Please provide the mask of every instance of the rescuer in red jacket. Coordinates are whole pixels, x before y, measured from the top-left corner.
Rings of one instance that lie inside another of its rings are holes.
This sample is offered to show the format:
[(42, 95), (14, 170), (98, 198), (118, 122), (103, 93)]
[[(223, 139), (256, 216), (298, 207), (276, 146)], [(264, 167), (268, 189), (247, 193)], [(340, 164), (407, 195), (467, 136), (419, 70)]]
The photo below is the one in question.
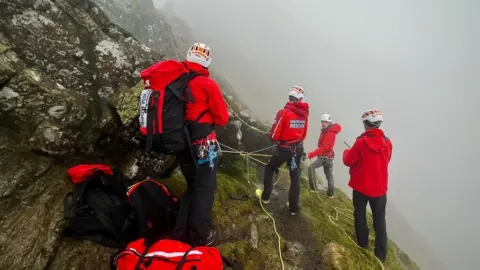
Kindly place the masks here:
[(388, 167), (392, 153), (392, 144), (390, 139), (385, 136), (383, 131), (379, 128), (383, 120), (382, 113), (376, 109), (368, 110), (361, 117), (365, 130), (356, 140), (351, 149), (346, 149), (343, 154), (343, 161), (346, 166), (350, 167), (350, 178), (349, 185), (353, 190), (354, 221), (357, 240), (359, 246), (366, 248), (368, 247), (368, 231), (366, 215), (366, 206), (368, 202), (371, 208), (375, 233), (375, 255), (382, 261), (386, 260), (388, 248), (388, 240), (386, 228), (385, 214), (387, 201), (388, 179)]
[(259, 189), (256, 190), (256, 195), (261, 198), (263, 203), (268, 203), (273, 187), (273, 172), (279, 168), (285, 161), (290, 169), (291, 186), (290, 184), (288, 206), (292, 215), (297, 215), (299, 208), (299, 196), (300, 192), (299, 169), (300, 164), (303, 153), (303, 142), (306, 136), (308, 126), (309, 104), (302, 101), (304, 97), (304, 91), (302, 87), (298, 86), (293, 86), (289, 92), (289, 100), (285, 107), (278, 112), (271, 129), (270, 138), (277, 144), (273, 152), (273, 154), (265, 169), (264, 180), (264, 188), (263, 192)]
[(172, 233), (174, 239), (187, 243), (193, 246), (212, 244), (215, 240), (216, 234), (211, 225), (211, 215), (216, 187), (217, 151), (218, 151), (214, 126), (225, 126), (228, 122), (229, 116), (227, 106), (219, 86), (210, 76), (208, 68), (212, 61), (210, 48), (203, 43), (195, 43), (189, 48), (185, 61), (181, 62), (173, 60), (168, 60), (155, 64), (142, 72), (141, 77), (151, 77), (152, 88), (163, 88), (186, 72), (194, 72), (200, 75), (195, 77), (188, 82), (188, 87), (194, 101), (186, 103), (184, 121), (187, 125), (192, 147), (176, 155), (177, 161), (187, 182), (187, 189), (180, 201), (179, 211), (175, 227)]
[(336, 140), (336, 136), (341, 130), (341, 126), (337, 123), (332, 123), (332, 117), (328, 114), (323, 114), (321, 117), (321, 123), (322, 127), (320, 136), (318, 140), (318, 148), (314, 150), (308, 154), (308, 158), (311, 159), (317, 156), (317, 159), (311, 163), (310, 169), (312, 169), (308, 175), (309, 181), (309, 185), (311, 190), (317, 190), (315, 169), (323, 166), (324, 172), (325, 173), (328, 185), (327, 196), (333, 199), (334, 189), (333, 168), (334, 152), (333, 148)]

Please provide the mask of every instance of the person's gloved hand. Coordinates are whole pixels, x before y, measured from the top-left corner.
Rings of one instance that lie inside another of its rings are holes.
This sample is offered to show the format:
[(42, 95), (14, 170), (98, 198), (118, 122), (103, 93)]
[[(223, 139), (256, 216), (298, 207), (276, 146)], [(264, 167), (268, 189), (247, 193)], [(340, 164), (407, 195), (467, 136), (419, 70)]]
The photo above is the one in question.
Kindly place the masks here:
[(277, 176), (279, 173), (279, 168), (276, 168), (274, 171)]

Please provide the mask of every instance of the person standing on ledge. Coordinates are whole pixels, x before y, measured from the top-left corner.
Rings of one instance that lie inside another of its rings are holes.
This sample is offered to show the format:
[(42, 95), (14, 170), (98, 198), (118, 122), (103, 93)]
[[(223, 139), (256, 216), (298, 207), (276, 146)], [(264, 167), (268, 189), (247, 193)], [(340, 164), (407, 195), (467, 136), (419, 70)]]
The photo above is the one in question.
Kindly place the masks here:
[(306, 136), (308, 127), (309, 104), (303, 102), (304, 94), (304, 89), (299, 86), (293, 86), (288, 94), (289, 100), (283, 109), (279, 110), (277, 114), (271, 129), (270, 137), (276, 144), (271, 158), (265, 168), (264, 181), (264, 190), (256, 189), (256, 196), (261, 198), (262, 203), (267, 204), (273, 189), (273, 172), (279, 168), (285, 162), (289, 165), (291, 182), (289, 193), (288, 207), (292, 215), (297, 215), (299, 210), (300, 180), (300, 174), (299, 169), (303, 153), (303, 142)]
[(352, 198), (354, 209), (354, 222), (357, 241), (358, 245), (364, 248), (368, 248), (369, 243), (368, 239), (369, 231), (367, 224), (366, 213), (366, 206), (369, 202), (372, 213), (375, 236), (375, 256), (385, 263), (388, 250), (388, 241), (385, 218), (387, 198), (388, 182), (388, 166), (391, 159), (392, 151), (392, 144), (390, 139), (386, 137), (380, 127), (383, 122), (383, 116), (379, 109), (372, 109), (363, 113), (361, 119), (363, 123), (365, 130), (356, 140), (351, 149), (346, 149), (343, 154), (343, 163), (350, 168), (350, 178), (349, 185), (353, 190)]
[(333, 150), (337, 134), (341, 131), (341, 126), (337, 123), (332, 123), (332, 118), (330, 114), (323, 114), (321, 117), (321, 123), (322, 127), (320, 136), (318, 140), (318, 148), (307, 155), (310, 160), (316, 156), (316, 160), (311, 163), (310, 169), (310, 173), (308, 174), (310, 190), (317, 191), (316, 176), (315, 169), (323, 166), (324, 173), (325, 173), (328, 185), (327, 196), (333, 199), (334, 189), (333, 166), (334, 154), (334, 150)]

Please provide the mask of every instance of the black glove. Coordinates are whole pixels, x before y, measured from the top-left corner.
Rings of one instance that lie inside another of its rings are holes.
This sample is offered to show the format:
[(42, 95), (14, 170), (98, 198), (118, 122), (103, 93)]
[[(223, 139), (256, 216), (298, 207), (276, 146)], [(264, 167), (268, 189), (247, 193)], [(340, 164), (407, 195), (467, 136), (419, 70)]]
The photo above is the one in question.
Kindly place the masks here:
[(276, 168), (274, 171), (277, 176), (279, 173), (279, 168)]

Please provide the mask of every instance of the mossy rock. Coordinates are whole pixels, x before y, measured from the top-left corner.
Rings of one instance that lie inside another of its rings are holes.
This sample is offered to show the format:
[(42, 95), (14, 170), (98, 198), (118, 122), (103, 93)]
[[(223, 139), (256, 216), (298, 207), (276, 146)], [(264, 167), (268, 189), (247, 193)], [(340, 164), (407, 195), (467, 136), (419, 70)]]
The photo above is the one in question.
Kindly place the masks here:
[(1, 53), (9, 49), (11, 48), (5, 44), (1, 43), (0, 44), (0, 53)]

